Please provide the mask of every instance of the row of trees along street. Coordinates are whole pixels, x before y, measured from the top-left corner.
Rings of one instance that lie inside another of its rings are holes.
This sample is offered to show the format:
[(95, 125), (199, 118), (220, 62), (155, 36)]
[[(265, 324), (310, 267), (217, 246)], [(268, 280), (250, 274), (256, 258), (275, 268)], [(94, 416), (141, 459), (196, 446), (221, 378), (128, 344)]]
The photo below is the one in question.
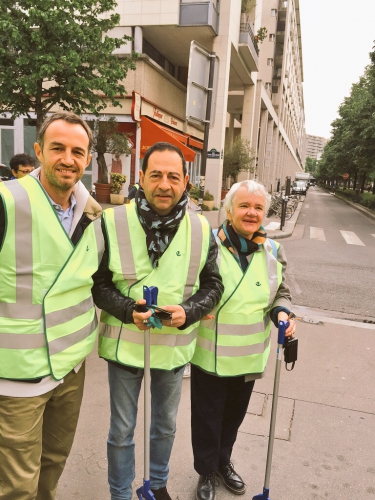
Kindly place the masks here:
[(349, 97), (345, 98), (338, 111), (339, 117), (332, 122), (332, 137), (325, 147), (321, 159), (317, 164), (316, 175), (319, 179), (337, 185), (342, 181), (344, 174), (348, 174), (350, 178), (345, 182), (344, 187), (356, 189), (361, 193), (372, 184), (372, 195), (368, 196), (368, 203), (363, 203), (371, 208), (375, 208), (375, 153), (375, 50), (370, 53), (371, 63), (366, 68), (358, 83), (353, 84)]

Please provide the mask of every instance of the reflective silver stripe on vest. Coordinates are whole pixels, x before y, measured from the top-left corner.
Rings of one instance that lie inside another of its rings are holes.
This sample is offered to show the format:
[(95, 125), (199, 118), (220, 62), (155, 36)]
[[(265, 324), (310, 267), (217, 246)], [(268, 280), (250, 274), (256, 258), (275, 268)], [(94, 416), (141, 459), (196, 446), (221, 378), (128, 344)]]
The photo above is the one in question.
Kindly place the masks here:
[[(261, 354), (265, 351), (268, 346), (270, 342), (270, 334), (264, 342), (251, 345), (243, 346), (223, 346), (217, 345), (217, 357), (239, 357), (248, 356), (256, 354)], [(215, 342), (198, 336), (197, 341), (197, 346), (201, 347), (201, 348), (211, 352), (215, 352)]]
[(32, 215), (30, 201), (25, 189), (19, 182), (8, 182), (7, 187), (12, 194), (14, 198), (21, 197), (23, 203), (15, 203), (15, 241), (16, 263), (16, 303), (13, 304), (0, 302), (0, 316), (5, 317), (11, 317), (17, 319), (39, 319), (42, 315), (42, 308), (41, 304), (32, 304), (33, 267), (32, 248)]
[(268, 314), (263, 322), (259, 322), (254, 324), (246, 325), (222, 324), (220, 323), (218, 327), (218, 334), (220, 335), (243, 336), (255, 334), (264, 332), (268, 325), (270, 320)]
[(261, 354), (265, 351), (268, 346), (270, 342), (270, 336), (268, 336), (264, 342), (251, 345), (243, 346), (217, 346), (217, 356), (220, 357), (224, 356), (231, 357), (240, 357), (253, 355), (257, 354)]
[(34, 349), (44, 347), (46, 346), (46, 343), (44, 334), (24, 334), (4, 333), (0, 333), (0, 348), (9, 349)]
[(94, 317), (92, 322), (81, 329), (77, 331), (63, 337), (53, 340), (49, 344), (49, 352), (50, 356), (58, 353), (63, 351), (85, 339), (91, 335), (97, 326), (98, 322), (97, 317), (95, 312)]
[(187, 212), (190, 218), (191, 228), (191, 237), (190, 260), (186, 284), (184, 289), (183, 302), (193, 295), (193, 289), (198, 277), (199, 272), (200, 260), (202, 250), (203, 238), (203, 229), (201, 223), (197, 214), (191, 212)]
[[(196, 338), (198, 329), (194, 328), (189, 334), (157, 334), (150, 333), (150, 345), (159, 345), (171, 347), (177, 347), (190, 345)], [(143, 345), (144, 341), (144, 334), (141, 332), (135, 332), (123, 327), (121, 330), (121, 334), (120, 339), (134, 344)], [(100, 333), (107, 338), (118, 339), (120, 331), (120, 327), (116, 326), (104, 325), (102, 323)]]
[(94, 306), (91, 294), (87, 299), (75, 305), (46, 314), (46, 327), (51, 328), (55, 326), (69, 321), (89, 311)]
[(105, 248), (105, 241), (103, 235), (101, 224), (101, 218), (99, 218), (95, 220), (91, 223), (94, 225), (94, 229), (97, 246), (98, 256), (98, 265), (100, 264)]
[(269, 298), (269, 302), (267, 308), (268, 310), (272, 305), (276, 296), (279, 285), (278, 281), (278, 277), (277, 273), (278, 263), (277, 259), (273, 255), (271, 246), (267, 238), (266, 242), (263, 246), (265, 252), (267, 272), (269, 284), (270, 293)]
[(132, 280), (137, 281), (135, 264), (132, 250), (129, 227), (125, 205), (114, 208), (114, 216), (117, 239), (119, 248), (120, 260), (124, 279), (128, 281)]

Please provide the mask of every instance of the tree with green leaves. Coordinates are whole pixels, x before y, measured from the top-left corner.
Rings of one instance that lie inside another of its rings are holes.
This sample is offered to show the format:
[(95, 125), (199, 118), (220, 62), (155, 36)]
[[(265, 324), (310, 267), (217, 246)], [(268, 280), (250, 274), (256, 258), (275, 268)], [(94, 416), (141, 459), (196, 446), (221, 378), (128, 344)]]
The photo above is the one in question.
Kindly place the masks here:
[(127, 93), (122, 83), (129, 69), (135, 69), (136, 53), (129, 57), (119, 58), (112, 52), (129, 41), (130, 37), (114, 38), (108, 33), (120, 23), (120, 16), (113, 12), (117, 5), (117, 0), (0, 0), (0, 113), (9, 112), (13, 118), (22, 115), (30, 116), (30, 112), (36, 112), (38, 130), (44, 118), (54, 105), (58, 105), (65, 110), (70, 110), (79, 114), (89, 112), (96, 115), (108, 105), (120, 106), (119, 99)]
[(363, 192), (366, 181), (374, 178), (375, 172), (375, 125), (374, 121), (375, 111), (375, 51), (370, 54), (372, 64), (367, 67), (363, 75), (357, 83), (353, 84), (350, 95), (345, 98), (338, 111), (340, 117), (332, 122), (332, 139), (326, 146), (318, 166), (318, 177), (324, 180), (341, 180), (344, 173), (348, 173), (351, 181), (355, 187), (358, 181)]
[(223, 174), (225, 178), (231, 177), (234, 182), (237, 182), (237, 179), (240, 172), (254, 172), (254, 153), (250, 146), (250, 141), (242, 138), (238, 136), (231, 146), (225, 150), (223, 165)]

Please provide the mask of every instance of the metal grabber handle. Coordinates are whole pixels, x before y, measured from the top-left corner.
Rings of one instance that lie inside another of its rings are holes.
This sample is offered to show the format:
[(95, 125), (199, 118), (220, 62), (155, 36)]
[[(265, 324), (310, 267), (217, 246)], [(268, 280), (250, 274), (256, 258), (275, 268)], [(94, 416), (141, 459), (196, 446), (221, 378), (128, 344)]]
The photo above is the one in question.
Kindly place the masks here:
[[(147, 328), (144, 332), (144, 473), (143, 486), (136, 490), (139, 500), (154, 500), (154, 496), (150, 488), (150, 435), (151, 413), (151, 401), (150, 384), (151, 380), (150, 367), (150, 328)], [(143, 297), (146, 301), (146, 305), (157, 304), (157, 300), (158, 288), (143, 286)]]
[(283, 321), (279, 321), (278, 333), (277, 350), (275, 373), (273, 393), (271, 417), (269, 435), (267, 458), (265, 477), (263, 492), (261, 494), (254, 496), (252, 500), (270, 500), (269, 495), (269, 488), (271, 471), (273, 448), (275, 432), (276, 419), (278, 400), (279, 388), (280, 374), (283, 350), (283, 346), (285, 337), (285, 332), (290, 323)]

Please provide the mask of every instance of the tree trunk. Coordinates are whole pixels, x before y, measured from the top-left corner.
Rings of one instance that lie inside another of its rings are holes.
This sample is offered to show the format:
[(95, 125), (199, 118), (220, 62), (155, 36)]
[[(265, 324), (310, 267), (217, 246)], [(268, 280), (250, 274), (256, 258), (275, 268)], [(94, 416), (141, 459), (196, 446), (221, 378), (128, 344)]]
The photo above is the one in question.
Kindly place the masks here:
[(375, 194), (375, 177), (373, 180), (372, 194)]
[(36, 84), (35, 108), (36, 118), (36, 131), (38, 135), (38, 133), (43, 122), (45, 117), (44, 112), (42, 100), (42, 88), (43, 82), (42, 80), (38, 80)]
[(98, 181), (99, 183), (108, 184), (108, 171), (104, 155), (103, 153), (99, 153), (97, 154), (98, 174)]
[(366, 172), (362, 172), (360, 188), (361, 195), (364, 191), (365, 187), (366, 176)]

